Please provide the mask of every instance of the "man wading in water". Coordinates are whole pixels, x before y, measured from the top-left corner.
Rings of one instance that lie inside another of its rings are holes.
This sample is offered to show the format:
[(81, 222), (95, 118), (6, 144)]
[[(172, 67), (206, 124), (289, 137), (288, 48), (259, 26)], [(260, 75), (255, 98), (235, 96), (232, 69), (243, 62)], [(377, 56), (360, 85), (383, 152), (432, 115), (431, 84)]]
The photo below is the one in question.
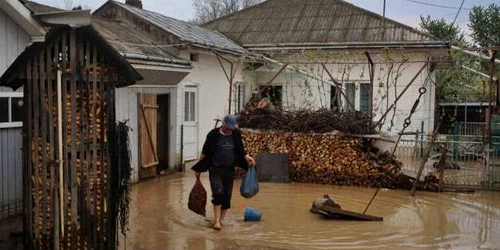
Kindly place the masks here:
[(231, 206), (231, 200), (235, 171), (235, 165), (245, 170), (255, 165), (255, 159), (246, 153), (243, 144), (242, 136), (236, 127), (237, 123), (235, 116), (227, 115), (224, 119), (221, 127), (215, 129), (208, 133), (200, 158), (197, 164), (192, 167), (197, 177), (203, 172), (209, 171), (209, 178), (213, 197), (212, 202), (214, 206), (214, 223), (213, 228), (217, 230), (221, 230), (222, 222)]

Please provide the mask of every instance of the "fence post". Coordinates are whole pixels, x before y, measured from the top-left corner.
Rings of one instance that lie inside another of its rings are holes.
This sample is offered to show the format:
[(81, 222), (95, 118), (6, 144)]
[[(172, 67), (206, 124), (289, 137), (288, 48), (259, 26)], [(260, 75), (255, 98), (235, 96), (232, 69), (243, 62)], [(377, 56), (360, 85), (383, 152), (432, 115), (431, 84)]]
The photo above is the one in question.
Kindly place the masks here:
[(459, 125), (458, 123), (454, 123), (454, 127), (453, 140), (453, 159), (457, 160), (458, 158), (458, 151), (459, 147), (458, 143), (459, 137)]

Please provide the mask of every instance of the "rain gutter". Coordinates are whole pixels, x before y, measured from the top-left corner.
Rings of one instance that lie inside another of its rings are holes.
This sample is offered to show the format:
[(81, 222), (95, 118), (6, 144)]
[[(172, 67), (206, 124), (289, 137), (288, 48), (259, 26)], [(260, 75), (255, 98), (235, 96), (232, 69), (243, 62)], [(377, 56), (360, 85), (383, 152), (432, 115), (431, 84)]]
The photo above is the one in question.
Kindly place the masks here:
[(284, 50), (311, 50), (324, 49), (337, 50), (360, 49), (381, 49), (389, 47), (405, 47), (423, 49), (427, 49), (431, 48), (436, 49), (450, 49), (450, 44), (446, 42), (426, 41), (418, 41), (416, 42), (368, 42), (340, 43), (306, 43), (266, 44), (247, 44), (243, 46), (249, 50), (261, 51)]
[(187, 62), (188, 61), (174, 59), (162, 57), (145, 55), (141, 54), (124, 53), (120, 53), (124, 58), (142, 60), (151, 61), (169, 63), (178, 64), (182, 65), (189, 66), (191, 67), (191, 63)]

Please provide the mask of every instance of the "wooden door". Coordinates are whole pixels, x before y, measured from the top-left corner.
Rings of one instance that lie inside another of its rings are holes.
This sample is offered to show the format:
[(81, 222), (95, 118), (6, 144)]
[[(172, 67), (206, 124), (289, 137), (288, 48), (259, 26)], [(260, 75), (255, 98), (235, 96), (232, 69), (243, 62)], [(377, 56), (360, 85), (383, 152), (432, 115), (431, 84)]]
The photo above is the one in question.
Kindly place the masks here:
[(139, 94), (139, 110), (140, 132), (139, 136), (140, 146), (140, 165), (139, 175), (140, 179), (152, 177), (157, 174), (157, 167), (159, 163), (157, 152), (158, 147), (157, 146), (157, 115), (158, 109), (157, 100), (157, 96), (153, 94)]

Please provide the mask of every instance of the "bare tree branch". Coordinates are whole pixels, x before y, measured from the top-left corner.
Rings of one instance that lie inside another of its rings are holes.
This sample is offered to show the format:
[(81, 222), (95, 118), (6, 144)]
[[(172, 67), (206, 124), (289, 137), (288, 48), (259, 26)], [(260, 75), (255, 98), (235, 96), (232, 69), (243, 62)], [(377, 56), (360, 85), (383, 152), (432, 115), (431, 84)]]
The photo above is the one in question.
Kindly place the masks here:
[(205, 23), (210, 21), (224, 16), (238, 11), (242, 9), (250, 7), (263, 1), (264, 0), (193, 0), (193, 6), (195, 10), (195, 18), (192, 22), (199, 24)]

